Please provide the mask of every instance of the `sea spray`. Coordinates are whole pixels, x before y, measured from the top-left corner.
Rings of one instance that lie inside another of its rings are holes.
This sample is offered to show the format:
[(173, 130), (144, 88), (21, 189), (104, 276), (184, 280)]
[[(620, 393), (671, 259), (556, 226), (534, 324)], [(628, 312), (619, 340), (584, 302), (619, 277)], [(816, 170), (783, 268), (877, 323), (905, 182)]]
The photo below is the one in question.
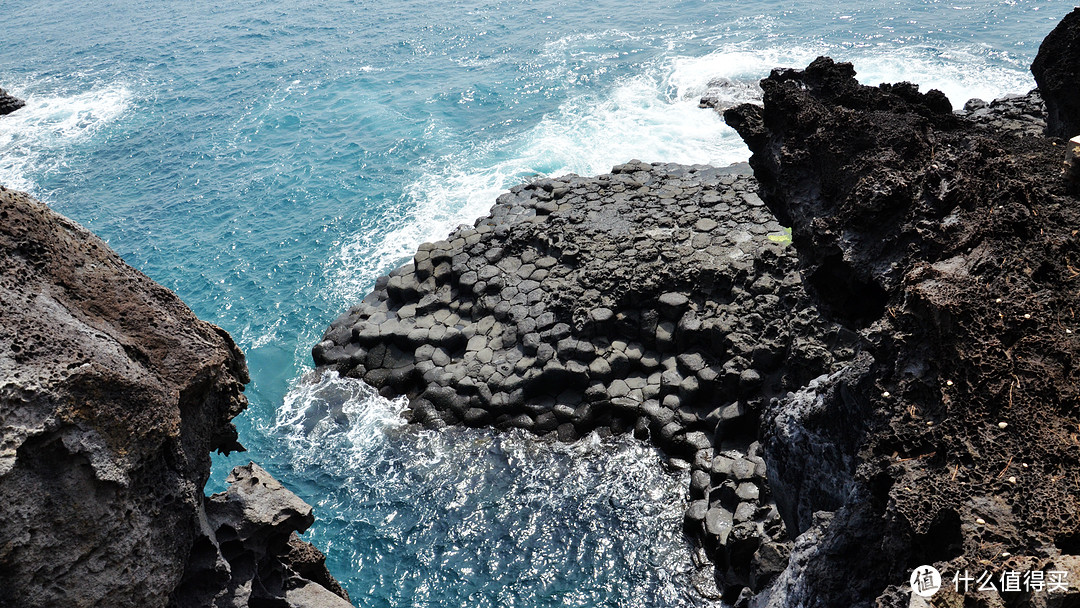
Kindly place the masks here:
[(77, 170), (68, 164), (68, 156), (78, 147), (88, 144), (101, 131), (120, 119), (130, 108), (133, 103), (131, 89), (119, 83), (69, 95), (59, 94), (53, 95), (32, 93), (26, 96), (26, 106), (0, 120), (0, 184), (12, 189), (38, 194), (41, 177)]

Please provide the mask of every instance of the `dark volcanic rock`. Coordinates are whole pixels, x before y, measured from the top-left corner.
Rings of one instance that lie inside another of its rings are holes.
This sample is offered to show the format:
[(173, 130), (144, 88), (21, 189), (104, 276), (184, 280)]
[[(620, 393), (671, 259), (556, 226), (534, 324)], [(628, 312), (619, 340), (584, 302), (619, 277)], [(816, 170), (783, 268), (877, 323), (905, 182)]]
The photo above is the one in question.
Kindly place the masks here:
[(1080, 134), (1080, 99), (1076, 93), (1080, 88), (1080, 7), (1067, 14), (1042, 43), (1031, 69), (1046, 105), (1047, 113), (1047, 134), (1051, 136), (1070, 138)]
[(1044, 134), (1046, 127), (1046, 108), (1039, 91), (1035, 89), (1024, 95), (1010, 95), (987, 103), (978, 99), (969, 100), (958, 114), (974, 123), (999, 133), (1036, 136)]
[(0, 116), (9, 114), (25, 106), (25, 102), (15, 97), (8, 94), (4, 89), (0, 88)]
[(6, 574), (0, 593), (2, 605), (45, 606), (106, 604), (118, 606), (163, 606), (180, 575), (196, 531), (213, 448), (227, 452), (240, 449), (230, 420), (247, 405), (241, 392), (248, 379), (243, 356), (223, 330), (197, 319), (177, 297), (122, 262), (103, 242), (79, 226), (23, 195), (0, 188), (0, 401), (4, 437), (0, 454), (0, 496), (6, 524), (0, 528), (0, 567)]
[(242, 391), (248, 377), (244, 357), (224, 330), (200, 320), (172, 293), (125, 264), (107, 245), (88, 231), (23, 194), (0, 188), (0, 500), (3, 524), (0, 528), (0, 606), (166, 606), (206, 525), (203, 488), (210, 471), (210, 450), (241, 450), (231, 419), (247, 406)]
[[(1056, 140), (1002, 133), (953, 114), (943, 96), (908, 85), (859, 86), (851, 66), (820, 57), (804, 71), (779, 70), (763, 81), (764, 107), (744, 105), (724, 114), (753, 150), (752, 162), (764, 202), (784, 221), (791, 222), (806, 285), (824, 311), (864, 336), (864, 352), (848, 369), (775, 402), (766, 411), (762, 432), (771, 488), (790, 531), (802, 536), (785, 571), (758, 606), (908, 606), (908, 574), (919, 564), (933, 564), (944, 573), (1019, 570), (1046, 563), (1068, 564), (1077, 551), (1080, 448), (1078, 305), (1080, 204), (1066, 193), (1060, 171), (1064, 152)], [(987, 605), (1024, 605), (1011, 595), (986, 594)]]
[(422, 245), (412, 261), (377, 281), (375, 291), (334, 323), (312, 353), (317, 364), (366, 381), (388, 395), (408, 395), (413, 420), (437, 426), (452, 423), (526, 429), (559, 440), (572, 440), (594, 430), (647, 437), (670, 455), (693, 463), (685, 530), (713, 552), (729, 600), (748, 584), (757, 589), (775, 575), (778, 556), (787, 554), (784, 528), (765, 482), (765, 465), (755, 443), (760, 412), (769, 399), (797, 388), (850, 356), (855, 334), (822, 322), (802, 290), (786, 234), (754, 193), (754, 179), (712, 167), (630, 162), (594, 179), (570, 176), (518, 186), (499, 198), (490, 215), (455, 231), (444, 241)]
[(207, 501), (205, 534), (197, 538), (184, 579), (174, 594), (173, 607), (184, 608), (272, 605), (306, 607), (349, 608), (348, 596), (326, 570), (324, 556), (313, 546), (299, 539), (295, 533), (305, 531), (314, 520), (312, 508), (284, 487), (259, 466), (251, 463), (235, 468), (226, 480), (230, 485), (226, 492), (209, 497)]

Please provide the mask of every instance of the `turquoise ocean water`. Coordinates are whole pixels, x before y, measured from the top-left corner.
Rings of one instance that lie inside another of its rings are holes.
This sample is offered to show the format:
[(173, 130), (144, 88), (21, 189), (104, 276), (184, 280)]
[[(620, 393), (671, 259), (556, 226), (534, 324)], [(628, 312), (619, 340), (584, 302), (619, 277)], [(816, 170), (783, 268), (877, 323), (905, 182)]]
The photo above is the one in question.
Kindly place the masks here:
[(0, 84), (29, 104), (0, 122), (0, 184), (29, 192), (98, 233), (131, 264), (179, 294), (202, 317), (228, 329), (246, 353), (252, 373), (249, 411), (236, 421), (249, 453), (215, 460), (214, 487), (231, 467), (254, 458), (317, 508), (319, 519), (307, 536), (330, 554), (329, 565), (360, 606), (687, 606), (703, 604), (690, 579), (691, 553), (679, 532), (686, 479), (663, 468), (658, 453), (627, 438), (554, 446), (523, 435), (467, 430), (421, 431), (399, 423), (400, 402), (382, 400), (356, 382), (312, 375), (309, 351), (329, 322), (425, 240), (433, 240), (485, 213), (498, 193), (537, 174), (596, 174), (628, 159), (727, 164), (749, 156), (740, 139), (713, 113), (698, 109), (696, 100), (715, 76), (751, 84), (775, 66), (802, 66), (821, 53), (854, 63), (863, 83), (907, 80), (942, 89), (957, 107), (970, 97), (990, 98), (1033, 88), (1027, 68), (1045, 34), (1072, 6), (1059, 0), (794, 2), (677, 0), (571, 3), (557, 0), (353, 1), (314, 0), (206, 2), (0, 0), (6, 40), (0, 53)]

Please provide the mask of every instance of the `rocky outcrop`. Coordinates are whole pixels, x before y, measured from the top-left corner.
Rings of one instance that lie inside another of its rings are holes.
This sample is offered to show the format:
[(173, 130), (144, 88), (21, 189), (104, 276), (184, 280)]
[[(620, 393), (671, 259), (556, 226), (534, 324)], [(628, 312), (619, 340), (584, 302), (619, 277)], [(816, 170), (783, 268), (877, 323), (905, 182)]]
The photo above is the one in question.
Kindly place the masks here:
[(312, 353), (317, 364), (366, 381), (388, 395), (408, 395), (412, 420), (434, 425), (457, 424), (517, 427), (567, 442), (595, 429), (603, 433), (632, 432), (651, 441), (692, 468), (686, 524), (688, 533), (713, 552), (726, 595), (733, 600), (744, 587), (760, 588), (781, 569), (787, 549), (783, 527), (772, 502), (756, 440), (758, 416), (769, 399), (801, 386), (851, 355), (854, 334), (821, 321), (802, 290), (786, 233), (757, 198), (753, 178), (710, 167), (630, 162), (594, 179), (570, 176), (518, 186), (499, 198), (489, 216), (455, 231), (444, 241), (422, 245), (412, 261), (377, 281), (374, 293), (333, 323)]
[(699, 108), (712, 108), (718, 112), (722, 112), (729, 108), (751, 100), (760, 100), (761, 92), (756, 82), (741, 82), (722, 77), (710, 79), (707, 84), (707, 88), (699, 100)]
[(1006, 133), (1016, 135), (1042, 135), (1046, 129), (1046, 109), (1039, 90), (1035, 89), (1024, 95), (1011, 95), (994, 100), (988, 103), (979, 99), (970, 99), (958, 113), (972, 122), (998, 133)]
[[(213, 518), (202, 491), (210, 472), (210, 451), (241, 451), (231, 419), (247, 406), (242, 390), (248, 378), (244, 357), (224, 330), (200, 320), (172, 293), (125, 264), (106, 244), (88, 231), (23, 194), (0, 188), (0, 501), (4, 524), (0, 529), (0, 606), (161, 606), (180, 599), (172, 594)], [(306, 527), (299, 522), (284, 534)]]
[(1047, 114), (1047, 134), (1054, 137), (1070, 138), (1080, 134), (1080, 100), (1076, 95), (1080, 82), (1080, 7), (1067, 15), (1042, 42), (1031, 69), (1046, 104)]
[[(953, 113), (944, 95), (908, 84), (859, 86), (852, 66), (820, 57), (804, 70), (776, 70), (763, 82), (764, 107), (744, 105), (724, 113), (753, 151), (751, 161), (763, 201), (791, 230), (808, 291), (827, 315), (860, 333), (863, 353), (841, 371), (771, 403), (763, 415), (762, 440), (771, 488), (790, 533), (801, 535), (787, 568), (755, 606), (909, 606), (908, 576), (917, 565), (932, 564), (945, 574), (1017, 571), (1073, 567), (1077, 555), (1080, 442), (1077, 317), (1080, 248), (1077, 200), (1067, 194), (1060, 174), (1064, 148), (1055, 140), (1000, 132)], [(1062, 595), (973, 592), (964, 605), (1065, 605), (1080, 599), (1074, 585)]]
[(9, 114), (25, 106), (25, 102), (22, 100), (8, 94), (4, 89), (0, 88), (0, 116)]
[(208, 497), (203, 532), (196, 540), (184, 579), (173, 594), (172, 607), (187, 608), (274, 605), (302, 607), (349, 608), (348, 595), (325, 569), (325, 557), (314, 547), (298, 538), (295, 532), (303, 532), (314, 522), (312, 508), (285, 488), (257, 464), (235, 467), (226, 481), (230, 484), (226, 492)]

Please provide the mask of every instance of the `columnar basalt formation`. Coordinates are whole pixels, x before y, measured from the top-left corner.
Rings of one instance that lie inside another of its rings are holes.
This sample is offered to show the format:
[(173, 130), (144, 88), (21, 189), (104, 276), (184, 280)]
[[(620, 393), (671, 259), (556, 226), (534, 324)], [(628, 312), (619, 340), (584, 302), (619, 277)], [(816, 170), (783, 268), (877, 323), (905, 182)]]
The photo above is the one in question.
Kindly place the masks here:
[(1067, 193), (1060, 172), (1065, 149), (1060, 140), (1002, 132), (951, 113), (948, 101), (936, 90), (923, 94), (912, 84), (860, 86), (851, 65), (820, 58), (804, 70), (776, 70), (763, 82), (764, 107), (745, 105), (724, 114), (754, 152), (751, 160), (763, 200), (782, 222), (789, 223), (808, 291), (826, 314), (859, 332), (866, 347), (845, 369), (771, 403), (764, 413), (761, 433), (770, 486), (790, 533), (801, 535), (787, 569), (756, 606), (909, 606), (908, 576), (917, 565), (930, 564), (947, 573), (1063, 570), (1071, 574), (1069, 590), (1058, 595), (1027, 592), (971, 593), (966, 603), (946, 588), (935, 600), (982, 606), (1067, 605), (1078, 600), (1080, 461), (1080, 349), (1078, 201)]
[[(184, 603), (175, 591), (192, 559), (228, 547), (220, 525), (212, 548), (198, 544), (215, 518), (202, 492), (210, 471), (210, 450), (241, 451), (232, 419), (247, 406), (242, 390), (248, 378), (244, 357), (224, 330), (198, 319), (176, 296), (126, 264), (97, 237), (24, 194), (0, 188), (0, 513), (0, 606), (161, 606)], [(246, 509), (239, 521), (249, 529), (267, 528)], [(273, 538), (306, 528), (301, 520), (285, 530), (274, 521)], [(227, 584), (238, 566), (228, 559), (218, 577)], [(261, 558), (278, 559), (274, 551)]]
[(767, 400), (800, 386), (850, 356), (855, 334), (820, 321), (801, 288), (787, 234), (762, 206), (752, 178), (709, 167), (631, 162), (593, 179), (570, 176), (520, 185), (498, 199), (489, 216), (455, 231), (444, 241), (422, 245), (412, 261), (377, 281), (374, 293), (334, 322), (313, 352), (316, 363), (362, 379), (389, 395), (408, 395), (412, 420), (437, 425), (458, 423), (522, 428), (559, 440), (572, 440), (594, 429), (607, 433), (635, 432), (693, 467), (686, 530), (716, 553), (721, 581), (731, 597), (745, 586), (759, 588), (783, 566), (785, 533), (764, 480), (765, 469), (755, 441), (759, 414)]

